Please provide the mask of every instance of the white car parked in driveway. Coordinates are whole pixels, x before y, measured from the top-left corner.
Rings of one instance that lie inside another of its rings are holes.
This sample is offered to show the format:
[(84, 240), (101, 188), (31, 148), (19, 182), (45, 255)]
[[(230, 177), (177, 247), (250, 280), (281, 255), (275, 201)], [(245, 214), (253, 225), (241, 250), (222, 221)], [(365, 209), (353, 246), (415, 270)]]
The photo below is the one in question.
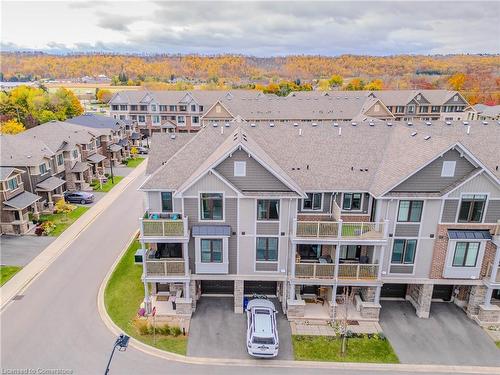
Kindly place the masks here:
[(269, 357), (274, 357), (278, 355), (279, 343), (276, 318), (276, 310), (274, 305), (270, 300), (256, 298), (249, 301), (246, 309), (247, 315), (247, 348), (248, 352), (251, 356), (264, 358)]

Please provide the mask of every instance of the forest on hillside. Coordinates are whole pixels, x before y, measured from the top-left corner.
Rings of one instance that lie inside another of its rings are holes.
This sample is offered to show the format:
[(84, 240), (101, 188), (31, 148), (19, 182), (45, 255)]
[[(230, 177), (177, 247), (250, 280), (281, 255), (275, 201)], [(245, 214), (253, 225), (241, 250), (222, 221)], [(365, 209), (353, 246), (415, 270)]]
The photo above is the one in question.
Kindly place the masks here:
[(1, 80), (73, 79), (85, 76), (97, 76), (102, 74), (113, 79), (113, 83), (119, 85), (159, 82), (169, 83), (182, 81), (195, 82), (209, 82), (213, 88), (226, 87), (251, 87), (273, 84), (285, 81), (310, 84), (313, 88), (331, 89), (332, 77), (341, 77), (342, 84), (333, 88), (338, 89), (355, 89), (371, 87), (378, 89), (422, 89), (445, 88), (460, 90), (473, 103), (500, 104), (500, 55), (438, 55), (434, 56), (412, 55), (400, 55), (380, 57), (375, 56), (345, 55), (335, 57), (298, 55), (294, 56), (262, 58), (238, 55), (216, 55), (212, 56), (192, 55), (147, 55), (87, 54), (53, 55), (38, 53), (2, 53)]

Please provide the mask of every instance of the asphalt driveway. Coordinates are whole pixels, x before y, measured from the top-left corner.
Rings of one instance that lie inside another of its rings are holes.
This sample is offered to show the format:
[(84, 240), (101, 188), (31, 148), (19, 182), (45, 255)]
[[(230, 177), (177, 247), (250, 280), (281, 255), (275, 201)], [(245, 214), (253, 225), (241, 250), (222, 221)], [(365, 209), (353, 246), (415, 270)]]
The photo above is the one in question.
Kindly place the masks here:
[[(202, 297), (198, 302), (196, 309), (191, 321), (189, 336), (187, 355), (190, 356), (246, 359), (250, 358), (246, 349), (246, 314), (235, 314), (233, 311), (233, 297)], [(291, 331), (289, 323), (281, 311), (278, 314), (278, 332), (280, 344), (279, 353), (276, 359), (293, 359), (293, 354), (291, 340)], [(282, 308), (277, 300), (272, 300), (279, 310)]]
[(462, 310), (452, 303), (431, 303), (430, 319), (421, 319), (416, 316), (414, 307), (408, 302), (383, 301), (380, 317), (380, 323), (384, 333), (390, 341), (401, 363), (423, 364), (496, 366), (500, 366), (500, 352), (491, 339), (477, 324), (468, 318)]
[(55, 237), (45, 236), (34, 236), (30, 235), (24, 236), (1, 235), (0, 238), (0, 263), (3, 265), (9, 265), (24, 266), (39, 254), (51, 243), (55, 240)]

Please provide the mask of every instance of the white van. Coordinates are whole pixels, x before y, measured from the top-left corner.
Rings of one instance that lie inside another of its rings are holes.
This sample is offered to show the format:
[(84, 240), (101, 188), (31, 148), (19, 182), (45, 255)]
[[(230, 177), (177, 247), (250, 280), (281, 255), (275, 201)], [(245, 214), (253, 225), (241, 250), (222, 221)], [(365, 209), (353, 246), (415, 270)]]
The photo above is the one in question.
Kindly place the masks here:
[(279, 342), (277, 330), (276, 315), (275, 305), (271, 301), (264, 299), (254, 299), (248, 302), (246, 311), (247, 313), (247, 347), (248, 353), (252, 356), (265, 358), (278, 356)]

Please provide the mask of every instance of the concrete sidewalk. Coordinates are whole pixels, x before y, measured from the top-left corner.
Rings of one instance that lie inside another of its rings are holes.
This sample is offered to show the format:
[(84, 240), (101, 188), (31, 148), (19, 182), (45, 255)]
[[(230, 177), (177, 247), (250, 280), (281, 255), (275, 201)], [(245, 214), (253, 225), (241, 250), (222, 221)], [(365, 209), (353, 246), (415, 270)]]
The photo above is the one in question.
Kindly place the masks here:
[(64, 252), (73, 241), (77, 239), (81, 232), (115, 201), (124, 190), (131, 183), (145, 171), (147, 163), (142, 163), (136, 168), (74, 223), (67, 229), (43, 251), (3, 286), (0, 288), (1, 300), (0, 310), (3, 310), (14, 297), (19, 294), (59, 256)]

